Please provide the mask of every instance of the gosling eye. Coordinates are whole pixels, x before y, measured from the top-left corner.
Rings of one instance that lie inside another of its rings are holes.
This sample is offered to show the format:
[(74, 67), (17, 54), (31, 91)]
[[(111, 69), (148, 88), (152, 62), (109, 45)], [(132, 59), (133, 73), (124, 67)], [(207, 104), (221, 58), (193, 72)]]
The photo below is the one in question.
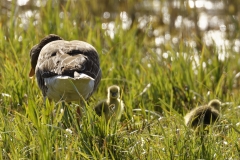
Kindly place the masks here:
[(118, 92), (111, 92), (111, 94), (113, 97), (117, 96)]

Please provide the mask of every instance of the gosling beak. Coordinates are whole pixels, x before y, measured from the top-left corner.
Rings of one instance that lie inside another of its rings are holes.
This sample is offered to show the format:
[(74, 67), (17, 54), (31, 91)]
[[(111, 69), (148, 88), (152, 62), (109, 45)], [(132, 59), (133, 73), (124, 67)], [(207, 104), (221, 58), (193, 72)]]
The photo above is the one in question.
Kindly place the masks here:
[(118, 93), (119, 92), (112, 92), (112, 97), (117, 97)]

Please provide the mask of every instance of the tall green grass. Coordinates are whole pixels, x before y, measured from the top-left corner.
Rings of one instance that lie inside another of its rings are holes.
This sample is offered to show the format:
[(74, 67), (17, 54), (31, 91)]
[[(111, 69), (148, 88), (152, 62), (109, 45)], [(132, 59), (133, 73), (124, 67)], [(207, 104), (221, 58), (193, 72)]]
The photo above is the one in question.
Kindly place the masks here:
[[(210, 49), (204, 46), (199, 53), (199, 64), (193, 57), (194, 50), (180, 41), (178, 45), (174, 45), (167, 41), (162, 48), (162, 52), (169, 53), (167, 58), (157, 54), (152, 48), (151, 41), (145, 33), (140, 33), (136, 23), (128, 30), (123, 30), (119, 26), (113, 39), (106, 35), (102, 27), (102, 17), (92, 16), (92, 11), (88, 3), (93, 4), (92, 9), (97, 8), (97, 4), (89, 1), (68, 1), (60, 5), (57, 1), (48, 1), (45, 7), (39, 8), (38, 12), (30, 18), (26, 29), (19, 26), (21, 22), (18, 16), (16, 2), (13, 1), (8, 15), (1, 15), (6, 17), (1, 19), (0, 26), (0, 92), (11, 96), (0, 95), (0, 159), (239, 159), (240, 148), (239, 141), (239, 112), (236, 107), (239, 103), (238, 79), (234, 77), (239, 70), (237, 66), (240, 55), (228, 50), (231, 56), (223, 62), (218, 59), (216, 49)], [(70, 122), (67, 122), (61, 109), (62, 105), (58, 103), (50, 102), (43, 103), (43, 98), (34, 79), (29, 79), (28, 74), (30, 66), (29, 52), (32, 46), (36, 44), (45, 36), (51, 33), (55, 33), (67, 40), (76, 39), (85, 41), (95, 46), (98, 51), (103, 75), (98, 89), (87, 104), (80, 125), (75, 114), (77, 104), (67, 105)], [(224, 102), (230, 102), (234, 104), (222, 107), (223, 117), (218, 125), (208, 128), (208, 133), (202, 134), (195, 133), (184, 125), (183, 116), (193, 107), (206, 103), (212, 98), (217, 98)], [(113, 84), (119, 85), (122, 90), (122, 95), (125, 105), (125, 111), (120, 122), (114, 125), (107, 125), (103, 118), (97, 117), (94, 113), (92, 108), (100, 100), (106, 98), (106, 88)], [(115, 21), (116, 26), (122, 24), (118, 15)], [(201, 65), (205, 62), (206, 66)]]

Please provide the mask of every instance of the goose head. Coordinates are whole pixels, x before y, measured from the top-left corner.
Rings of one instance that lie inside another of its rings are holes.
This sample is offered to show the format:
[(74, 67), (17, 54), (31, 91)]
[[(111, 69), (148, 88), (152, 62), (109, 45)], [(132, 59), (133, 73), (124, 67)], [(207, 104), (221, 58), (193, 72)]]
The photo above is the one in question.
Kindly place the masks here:
[(32, 47), (31, 51), (30, 52), (31, 68), (30, 72), (29, 73), (29, 77), (33, 77), (35, 74), (35, 70), (37, 63), (40, 52), (45, 45), (53, 41), (60, 40), (62, 40), (62, 38), (57, 35), (53, 34), (51, 34), (47, 36), (40, 41), (40, 43)]

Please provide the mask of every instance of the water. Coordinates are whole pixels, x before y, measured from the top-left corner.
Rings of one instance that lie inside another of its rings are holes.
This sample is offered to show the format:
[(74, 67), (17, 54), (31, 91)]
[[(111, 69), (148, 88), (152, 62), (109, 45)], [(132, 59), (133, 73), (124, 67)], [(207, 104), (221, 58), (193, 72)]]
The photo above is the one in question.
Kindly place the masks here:
[[(106, 35), (107, 35), (113, 40), (119, 28), (127, 31), (131, 28), (133, 24), (137, 24), (138, 27), (141, 34), (146, 34), (154, 45), (152, 48), (157, 54), (163, 57), (167, 57), (169, 56), (167, 52), (163, 51), (162, 46), (167, 43), (170, 43), (174, 46), (179, 45), (180, 40), (184, 40), (186, 45), (192, 47), (194, 57), (196, 58), (197, 53), (201, 51), (202, 46), (196, 41), (200, 39), (208, 48), (216, 44), (219, 55), (219, 60), (223, 61), (229, 57), (228, 48), (232, 47), (235, 52), (239, 52), (240, 48), (240, 40), (234, 37), (237, 27), (235, 22), (239, 13), (233, 3), (222, 1), (198, 0), (174, 0), (170, 1), (164, 0), (146, 0), (140, 1), (136, 0), (136, 3), (127, 3), (127, 1), (120, 1), (116, 0), (114, 1), (102, 0), (101, 7), (103, 9), (91, 9), (94, 11), (93, 16), (103, 18), (102, 29)], [(10, 16), (11, 14), (12, 5), (16, 9), (14, 14), (15, 18), (14, 23), (25, 30), (27, 30), (30, 22), (31, 24), (30, 18), (34, 18), (33, 25), (40, 24), (41, 20), (39, 9), (46, 6), (47, 0), (7, 0), (2, 2), (0, 14)], [(53, 5), (60, 3), (63, 5), (66, 3), (66, 0), (56, 1), (52, 0)], [(116, 24), (115, 21), (116, 17), (120, 17), (121, 24)], [(60, 11), (59, 16), (62, 20), (64, 17), (64, 12)], [(0, 18), (1, 22), (4, 23), (5, 19)], [(21, 41), (21, 37), (16, 37)], [(16, 23), (17, 18), (20, 22)], [(72, 23), (76, 25), (76, 21)]]

